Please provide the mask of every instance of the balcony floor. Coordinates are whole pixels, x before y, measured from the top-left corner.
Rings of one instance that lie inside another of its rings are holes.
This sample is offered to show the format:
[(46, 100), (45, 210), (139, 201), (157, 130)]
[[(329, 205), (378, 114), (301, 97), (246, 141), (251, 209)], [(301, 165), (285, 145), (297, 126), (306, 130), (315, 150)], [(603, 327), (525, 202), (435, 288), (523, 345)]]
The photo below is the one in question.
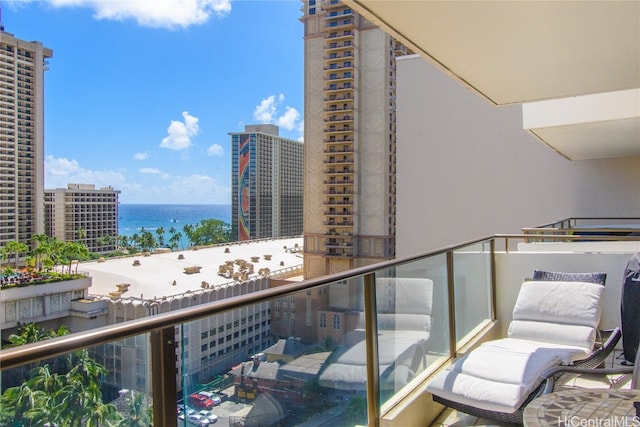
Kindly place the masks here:
[[(631, 374), (627, 375), (590, 376), (584, 375), (570, 379), (564, 384), (556, 384), (556, 390), (564, 388), (613, 388), (630, 389)], [(479, 418), (447, 408), (434, 423), (429, 427), (458, 427), (481, 426), (497, 426), (501, 427), (512, 426), (512, 424), (501, 423)], [(607, 361), (606, 368), (621, 367), (622, 365), (621, 350), (615, 350)]]

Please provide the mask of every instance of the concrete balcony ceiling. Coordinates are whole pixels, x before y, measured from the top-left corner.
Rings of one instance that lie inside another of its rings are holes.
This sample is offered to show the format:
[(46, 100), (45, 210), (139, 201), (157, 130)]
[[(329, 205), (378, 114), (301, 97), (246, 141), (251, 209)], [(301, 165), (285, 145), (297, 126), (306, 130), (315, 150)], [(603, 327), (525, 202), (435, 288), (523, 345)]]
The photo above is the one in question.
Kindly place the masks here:
[[(351, 8), (379, 26), (451, 76), (495, 105), (523, 104), (523, 128), (569, 159), (576, 160), (636, 156), (640, 156), (640, 1), (422, 1), (360, 0), (344, 0)], [(621, 103), (612, 115), (611, 103)]]

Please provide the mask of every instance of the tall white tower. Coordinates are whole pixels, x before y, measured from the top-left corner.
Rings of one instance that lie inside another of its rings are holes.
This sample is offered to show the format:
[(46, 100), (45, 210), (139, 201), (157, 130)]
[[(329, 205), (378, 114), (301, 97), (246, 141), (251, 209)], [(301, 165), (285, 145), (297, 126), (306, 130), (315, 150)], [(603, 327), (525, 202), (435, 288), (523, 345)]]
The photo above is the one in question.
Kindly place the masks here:
[(3, 30), (0, 33), (0, 247), (13, 239), (30, 245), (32, 235), (44, 233), (44, 73), (47, 69), (47, 59), (52, 57), (52, 51), (36, 41), (29, 42), (18, 39)]

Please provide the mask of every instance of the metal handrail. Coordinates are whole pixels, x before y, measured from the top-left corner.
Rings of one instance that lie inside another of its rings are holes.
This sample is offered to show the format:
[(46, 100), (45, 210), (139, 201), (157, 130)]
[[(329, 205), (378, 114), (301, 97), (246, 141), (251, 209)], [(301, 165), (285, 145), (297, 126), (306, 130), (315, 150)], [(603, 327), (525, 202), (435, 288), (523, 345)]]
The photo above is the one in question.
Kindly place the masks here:
[(245, 306), (259, 303), (286, 295), (368, 274), (372, 274), (379, 270), (414, 261), (422, 258), (440, 255), (461, 248), (481, 242), (491, 241), (492, 237), (479, 239), (445, 247), (424, 253), (381, 262), (295, 283), (228, 298), (125, 322), (106, 326), (34, 343), (6, 349), (0, 350), (0, 366), (2, 370), (36, 362), (42, 359), (54, 357), (95, 345), (103, 344), (137, 335), (161, 330), (165, 328), (226, 312)]
[(94, 345), (103, 344), (136, 335), (160, 330), (164, 328), (225, 312), (247, 305), (255, 304), (297, 292), (372, 273), (379, 270), (414, 261), (423, 258), (441, 255), (451, 251), (478, 243), (503, 239), (507, 248), (509, 240), (546, 239), (559, 239), (574, 240), (586, 237), (590, 240), (606, 241), (611, 240), (626, 240), (633, 241), (640, 240), (640, 236), (618, 236), (538, 234), (495, 234), (495, 235), (444, 247), (427, 252), (377, 263), (341, 272), (243, 295), (228, 298), (152, 316), (97, 328), (22, 346), (0, 350), (0, 368), (4, 370), (75, 351)]

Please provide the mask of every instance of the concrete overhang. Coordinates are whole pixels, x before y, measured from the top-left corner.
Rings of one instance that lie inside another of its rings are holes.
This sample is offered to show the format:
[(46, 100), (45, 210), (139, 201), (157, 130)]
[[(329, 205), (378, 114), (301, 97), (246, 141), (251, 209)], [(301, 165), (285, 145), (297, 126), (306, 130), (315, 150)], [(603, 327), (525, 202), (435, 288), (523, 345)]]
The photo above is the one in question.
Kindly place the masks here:
[[(535, 103), (539, 101), (638, 90), (640, 86), (640, 1), (402, 1), (380, 0), (343, 0), (347, 5), (456, 79), (495, 105)], [(592, 121), (580, 123), (569, 122), (551, 127), (528, 128), (544, 142), (570, 159), (581, 159), (638, 155), (640, 138), (637, 113), (634, 117), (609, 119), (595, 116)], [(538, 108), (555, 108), (553, 104), (540, 104)]]

